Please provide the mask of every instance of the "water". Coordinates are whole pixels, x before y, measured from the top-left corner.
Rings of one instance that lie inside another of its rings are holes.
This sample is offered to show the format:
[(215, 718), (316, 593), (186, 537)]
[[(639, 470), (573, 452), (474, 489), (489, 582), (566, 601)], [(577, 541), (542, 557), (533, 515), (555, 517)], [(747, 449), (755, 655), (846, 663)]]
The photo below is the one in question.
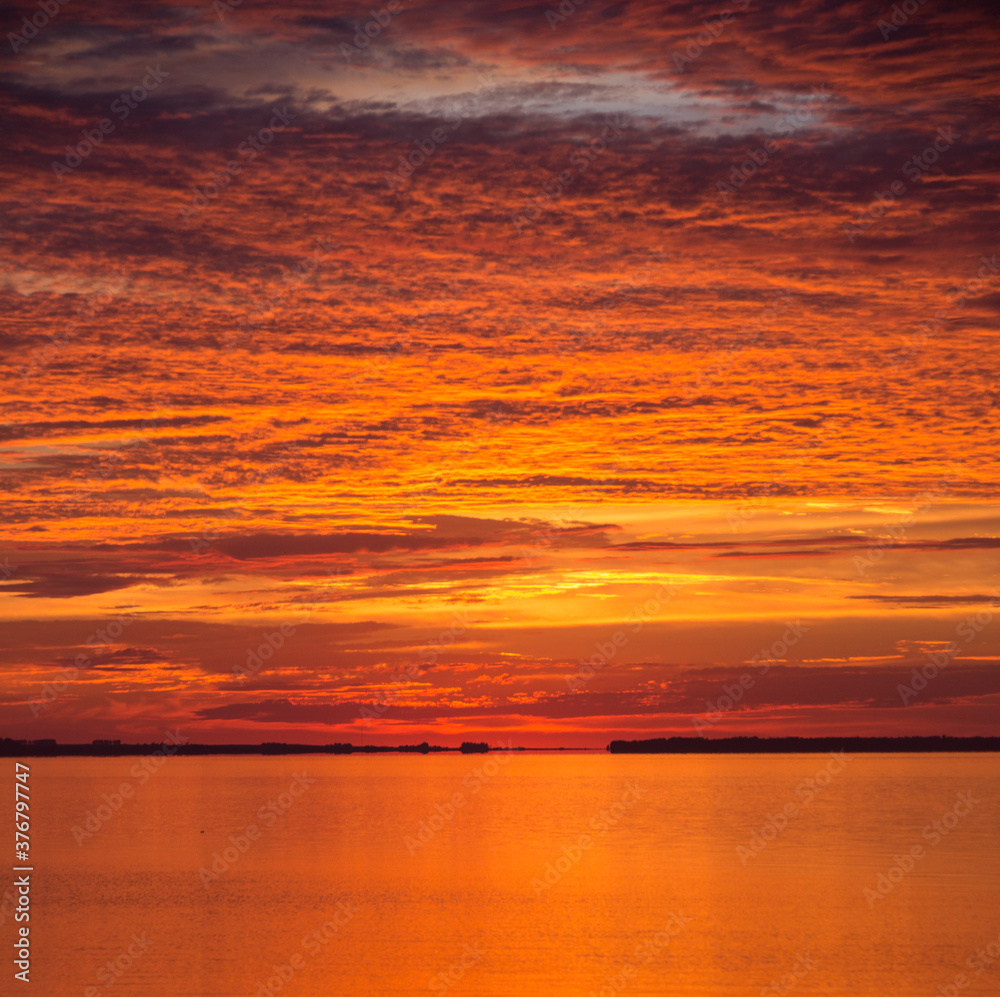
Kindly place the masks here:
[[(527, 752), (492, 756), (342, 756), (170, 758), (150, 775), (132, 759), (31, 759), (33, 830), (32, 984), (37, 995), (233, 997), (240, 995), (554, 995), (863, 995), (905, 997), (939, 994), (965, 972), (961, 994), (997, 994), (1000, 961), (978, 973), (966, 962), (1000, 937), (1000, 759), (992, 755), (857, 755), (838, 765), (828, 756), (626, 756)], [(0, 935), (9, 947), (15, 927), (7, 914)], [(9, 814), (12, 779), (5, 776), (2, 789)], [(135, 794), (117, 799), (123, 783)]]

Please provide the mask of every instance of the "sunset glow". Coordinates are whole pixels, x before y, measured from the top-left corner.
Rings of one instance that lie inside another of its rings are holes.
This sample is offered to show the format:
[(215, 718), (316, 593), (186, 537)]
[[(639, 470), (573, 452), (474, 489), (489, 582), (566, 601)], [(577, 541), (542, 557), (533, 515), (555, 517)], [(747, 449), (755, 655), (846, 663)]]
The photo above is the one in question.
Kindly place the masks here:
[[(1000, 525), (995, 504), (998, 453), (997, 20), (984, 6), (930, 2), (887, 31), (875, 6), (646, 4), (396, 3), (359, 46), (371, 5), (219, 1), (186, 7), (70, 3), (7, 55), (4, 78), (3, 371), (0, 728), (14, 738), (158, 740), (177, 727), (195, 742), (499, 743), (601, 748), (614, 737), (849, 734), (1000, 734)], [(39, 8), (20, 5), (5, 14), (10, 33)]]

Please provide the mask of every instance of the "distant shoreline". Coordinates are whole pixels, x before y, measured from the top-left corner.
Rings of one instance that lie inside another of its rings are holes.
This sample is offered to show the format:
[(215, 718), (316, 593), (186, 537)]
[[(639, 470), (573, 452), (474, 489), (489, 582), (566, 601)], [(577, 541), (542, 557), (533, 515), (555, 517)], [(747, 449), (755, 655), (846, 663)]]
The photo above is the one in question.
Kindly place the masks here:
[(660, 738), (633, 741), (615, 740), (608, 745), (607, 751), (614, 754), (633, 753), (679, 754), (750, 753), (798, 753), (840, 751), (856, 753), (915, 752), (959, 752), (1000, 751), (1000, 737), (965, 737), (931, 736), (927, 737), (817, 737), (813, 738), (793, 737), (768, 738), (746, 737), (716, 738), (682, 737)]
[(116, 757), (142, 755), (158, 752), (173, 755), (216, 755), (353, 754), (394, 753), (422, 754), (441, 753), (481, 754), (493, 751), (521, 750), (525, 749), (491, 748), (484, 742), (465, 742), (459, 747), (447, 747), (431, 745), (426, 742), (415, 745), (384, 746), (343, 743), (312, 745), (281, 742), (265, 742), (254, 744), (200, 744), (187, 742), (182, 737), (171, 735), (163, 742), (127, 744), (116, 740), (100, 740), (85, 744), (62, 744), (50, 739), (28, 741), (0, 738), (0, 757)]
[[(927, 737), (788, 737), (772, 738), (742, 737), (720, 738), (679, 737), (611, 741), (604, 751), (614, 754), (777, 754), (840, 751), (861, 753), (1000, 752), (1000, 737), (965, 737), (931, 736)], [(118, 741), (99, 741), (86, 744), (61, 744), (52, 740), (26, 741), (0, 738), (0, 757), (119, 757), (161, 753), (191, 756), (219, 755), (368, 754), (432, 754), (449, 753), (472, 754), (513, 751), (598, 751), (602, 750), (565, 747), (526, 748), (522, 746), (489, 748), (485, 742), (465, 742), (459, 748), (427, 744), (389, 746), (342, 743), (314, 745), (279, 742), (265, 742), (257, 744), (201, 744), (176, 742), (124, 744)]]

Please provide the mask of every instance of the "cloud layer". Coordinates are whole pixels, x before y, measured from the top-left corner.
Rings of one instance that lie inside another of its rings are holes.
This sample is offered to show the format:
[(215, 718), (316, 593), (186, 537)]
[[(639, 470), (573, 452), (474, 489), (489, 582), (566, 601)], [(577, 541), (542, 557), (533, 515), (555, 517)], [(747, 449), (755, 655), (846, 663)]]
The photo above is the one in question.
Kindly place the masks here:
[[(10, 52), (0, 76), (0, 117), (4, 130), (0, 366), (7, 403), (0, 435), (5, 527), (0, 585), (1, 610), (30, 636), (5, 666), (3, 720), (38, 735), (138, 730), (167, 715), (212, 739), (253, 738), (277, 724), (319, 740), (358, 733), (358, 711), (465, 613), (473, 620), (446, 652), (453, 671), (428, 667), (368, 736), (452, 735), (505, 725), (543, 740), (686, 727), (710, 697), (698, 668), (733, 676), (801, 616), (816, 647), (775, 669), (767, 696), (719, 721), (797, 733), (818, 729), (994, 733), (989, 625), (924, 696), (901, 710), (895, 682), (994, 598), (997, 397), (996, 17), (987, 3), (925, 4), (906, 17), (867, 3), (607, 4), (409, 3), (374, 20), (368, 4), (64, 5), (53, 16), (26, 2), (0, 10)], [(233, 683), (254, 631), (285, 622), (300, 634), (372, 624), (362, 647), (294, 641), (242, 686)], [(104, 622), (125, 611), (137, 619), (41, 718), (26, 706)], [(658, 604), (610, 667), (574, 695), (564, 679), (646, 601)], [(178, 632), (225, 635), (173, 644), (154, 629), (169, 619)]]

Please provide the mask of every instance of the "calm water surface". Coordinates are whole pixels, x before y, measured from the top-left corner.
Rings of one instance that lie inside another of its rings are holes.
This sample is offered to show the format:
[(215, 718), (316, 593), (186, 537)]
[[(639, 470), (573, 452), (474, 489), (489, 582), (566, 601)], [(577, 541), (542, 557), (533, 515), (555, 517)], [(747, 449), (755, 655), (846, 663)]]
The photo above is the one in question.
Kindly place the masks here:
[[(965, 973), (964, 995), (1000, 993), (1000, 961), (977, 973), (976, 952), (1000, 940), (1000, 759), (993, 755), (857, 755), (835, 765), (829, 756), (620, 756), (523, 752), (506, 755), (172, 758), (145, 779), (136, 759), (31, 759), (33, 835), (33, 994), (208, 997), (451, 994), (458, 995), (748, 995), (933, 997)], [(6, 915), (0, 933), (9, 947), (15, 926)], [(9, 813), (13, 778), (4, 778), (2, 792)], [(123, 783), (135, 790), (130, 799), (116, 797)]]

